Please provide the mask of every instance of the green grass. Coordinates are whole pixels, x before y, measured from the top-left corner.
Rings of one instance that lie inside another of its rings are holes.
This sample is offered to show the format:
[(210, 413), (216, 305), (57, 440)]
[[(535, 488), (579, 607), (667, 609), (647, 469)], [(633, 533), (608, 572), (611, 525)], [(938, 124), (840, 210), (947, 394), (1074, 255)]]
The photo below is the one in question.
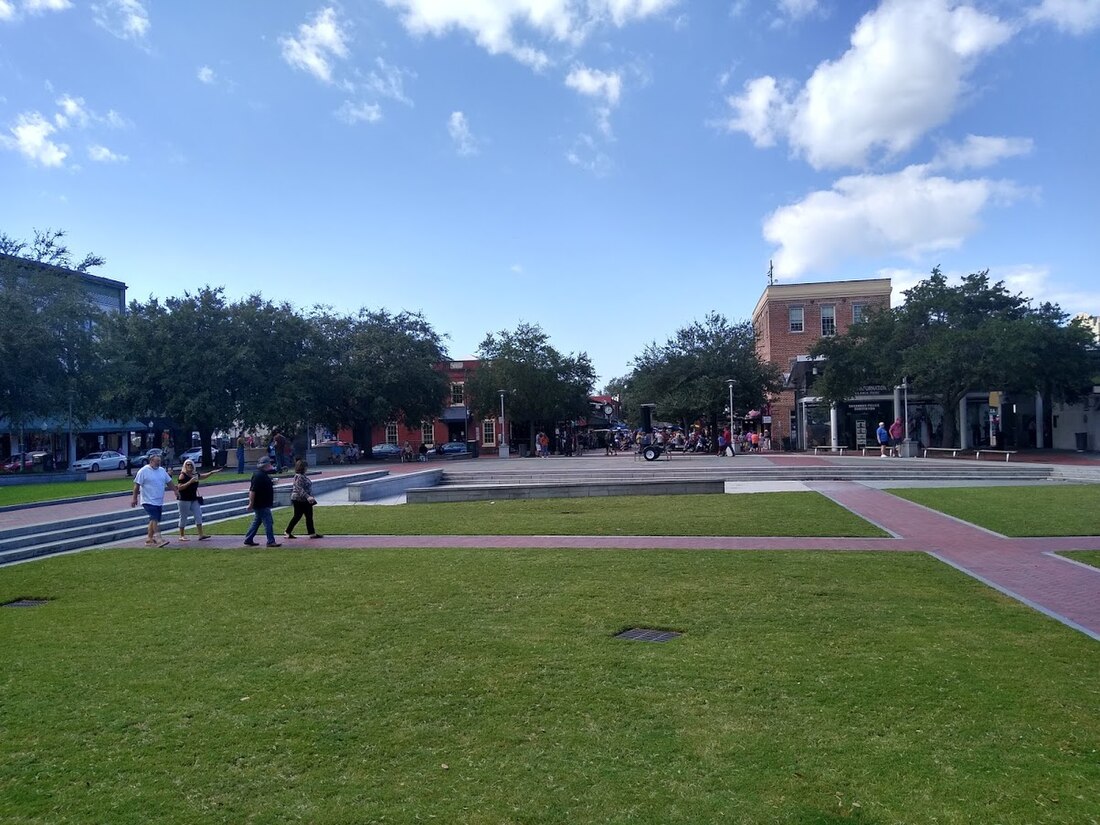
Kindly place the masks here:
[[(887, 534), (816, 492), (793, 492), (746, 495), (704, 495), (607, 497), (486, 501), (387, 506), (343, 507), (319, 507), (315, 509), (316, 527), (322, 533), (337, 535), (604, 535), (883, 537)], [(249, 517), (210, 525), (208, 532), (216, 534), (244, 533), (250, 521)], [(293, 513), (288, 508), (275, 512), (276, 532), (281, 533)]]
[(1085, 564), (1095, 567), (1100, 568), (1100, 551), (1067, 551), (1059, 554)]
[[(134, 483), (132, 478), (123, 477), (107, 478), (94, 478), (90, 475), (86, 481), (58, 482), (5, 486), (0, 486), (0, 506), (20, 505), (68, 499), (110, 493), (122, 493), (132, 491)], [(201, 485), (205, 488), (218, 484), (247, 481), (248, 475), (240, 476), (233, 472), (227, 472), (204, 479)], [(178, 467), (172, 472), (173, 479), (179, 475)]]
[(1015, 537), (1046, 536), (1085, 536), (1100, 535), (1100, 485), (1052, 484), (1043, 486), (1016, 486), (973, 488), (921, 488), (888, 490), (893, 494), (1005, 535)]
[[(489, 823), (1096, 823), (1100, 805), (1100, 645), (920, 554), (734, 553), (647, 551), (126, 551), (93, 552), (0, 569), (0, 602), (22, 595), (54, 597), (44, 608), (0, 610), (0, 821), (7, 823), (392, 822)], [(662, 645), (616, 641), (610, 634), (633, 624), (680, 629), (684, 637)]]

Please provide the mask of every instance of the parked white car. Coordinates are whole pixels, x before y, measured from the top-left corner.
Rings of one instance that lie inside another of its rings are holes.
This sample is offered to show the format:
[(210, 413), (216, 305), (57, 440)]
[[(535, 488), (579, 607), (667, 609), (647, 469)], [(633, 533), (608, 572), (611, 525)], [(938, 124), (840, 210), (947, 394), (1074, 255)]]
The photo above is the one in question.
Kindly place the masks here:
[(88, 454), (74, 462), (72, 466), (72, 470), (97, 472), (110, 469), (125, 469), (127, 461), (126, 457), (116, 451), (102, 451)]

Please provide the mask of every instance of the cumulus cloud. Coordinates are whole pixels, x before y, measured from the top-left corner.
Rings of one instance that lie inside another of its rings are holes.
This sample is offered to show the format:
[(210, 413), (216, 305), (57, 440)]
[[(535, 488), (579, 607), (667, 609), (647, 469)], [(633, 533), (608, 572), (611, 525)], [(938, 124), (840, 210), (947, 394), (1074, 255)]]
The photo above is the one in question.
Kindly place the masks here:
[(104, 2), (92, 3), (92, 9), (96, 23), (119, 39), (135, 41), (143, 41), (151, 26), (149, 15), (141, 0), (105, 0)]
[(608, 106), (614, 106), (618, 104), (621, 95), (622, 81), (620, 74), (616, 72), (606, 72), (579, 65), (572, 69), (565, 79), (566, 86), (573, 89), (586, 96), (603, 99)]
[(454, 111), (449, 117), (447, 126), (449, 134), (459, 155), (468, 156), (477, 154), (477, 142), (471, 133), (467, 119), (464, 113), (460, 111)]
[(92, 117), (85, 107), (85, 102), (83, 98), (75, 98), (66, 94), (56, 101), (60, 111), (53, 116), (57, 127), (63, 129), (70, 126), (83, 127), (87, 126)]
[(311, 22), (300, 24), (296, 37), (284, 36), (279, 39), (284, 60), (292, 67), (308, 72), (324, 83), (332, 83), (333, 61), (337, 59), (346, 59), (349, 53), (347, 45), (348, 37), (344, 25), (338, 18), (334, 8), (328, 7), (318, 12)]
[(1020, 197), (1020, 190), (1010, 182), (985, 179), (955, 180), (929, 173), (929, 166), (913, 165), (897, 173), (880, 175), (865, 174), (840, 178), (830, 190), (813, 192), (797, 203), (781, 207), (765, 219), (764, 237), (779, 247), (774, 259), (777, 277), (791, 279), (809, 272), (827, 270), (845, 258), (893, 255), (912, 257), (935, 251), (956, 248), (979, 227), (979, 214), (991, 203), (1008, 203)]
[(358, 123), (374, 123), (382, 119), (382, 112), (379, 104), (345, 101), (340, 108), (336, 110), (335, 115), (338, 119), (350, 125), (354, 125)]
[(962, 143), (948, 142), (942, 143), (931, 166), (935, 168), (944, 168), (956, 171), (967, 169), (976, 169), (987, 168), (1007, 158), (1029, 154), (1033, 148), (1033, 141), (1028, 138), (1020, 138), (968, 135)]
[(4, 136), (0, 139), (7, 148), (17, 151), (33, 163), (47, 167), (61, 167), (68, 154), (68, 146), (56, 143), (50, 138), (57, 131), (57, 127), (38, 112), (19, 114), (15, 125), (9, 129), (11, 137)]
[(728, 130), (747, 133), (757, 146), (773, 145), (781, 136), (816, 169), (865, 165), (875, 152), (894, 156), (912, 147), (928, 131), (946, 121), (955, 110), (978, 58), (1008, 41), (1014, 33), (1010, 25), (989, 14), (951, 0), (887, 0), (859, 21), (850, 39), (850, 47), (838, 60), (822, 62), (802, 88), (767, 76), (746, 82), (743, 95), (727, 99), (734, 115), (724, 123)]
[(1032, 21), (1049, 23), (1064, 31), (1077, 35), (1083, 35), (1100, 26), (1100, 3), (1095, 0), (1042, 0), (1040, 5), (1031, 9), (1028, 16)]
[(442, 37), (453, 30), (467, 32), (481, 48), (492, 54), (505, 54), (536, 70), (543, 70), (552, 63), (544, 48), (517, 40), (516, 29), (523, 29), (547, 41), (547, 45), (559, 44), (576, 45), (583, 41), (591, 29), (605, 21), (619, 27), (657, 14), (676, 5), (677, 0), (589, 0), (583, 3), (578, 0), (509, 0), (502, 2), (442, 2), (438, 0), (382, 0), (387, 6), (400, 12), (401, 22), (411, 34)]
[(0, 0), (0, 21), (8, 21), (14, 19), (16, 10), (13, 4), (7, 0)]
[(204, 84), (211, 85), (216, 82), (216, 72), (210, 67), (204, 65), (197, 70), (197, 79)]
[(71, 0), (23, 0), (23, 9), (30, 14), (39, 14), (66, 10), (73, 7)]
[(88, 148), (88, 156), (93, 161), (101, 163), (119, 163), (128, 161), (128, 157), (124, 155), (116, 153), (104, 146), (100, 145), (93, 145)]

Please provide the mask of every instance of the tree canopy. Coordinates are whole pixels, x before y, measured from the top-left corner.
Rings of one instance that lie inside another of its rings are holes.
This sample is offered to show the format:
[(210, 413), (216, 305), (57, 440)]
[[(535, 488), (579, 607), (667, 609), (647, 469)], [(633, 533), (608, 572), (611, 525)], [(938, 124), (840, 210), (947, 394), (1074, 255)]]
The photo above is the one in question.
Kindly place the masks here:
[(770, 394), (780, 391), (782, 383), (778, 368), (758, 357), (756, 349), (756, 334), (750, 321), (732, 324), (721, 314), (712, 311), (702, 319), (680, 329), (663, 344), (651, 343), (636, 360), (633, 372), (625, 381), (622, 403), (631, 421), (636, 421), (641, 403), (656, 403), (656, 415), (661, 419), (686, 423), (705, 416), (715, 427), (720, 414), (729, 404), (729, 379), (733, 380), (735, 412), (747, 412), (750, 408), (763, 406)]
[(853, 325), (846, 335), (820, 339), (812, 353), (826, 358), (823, 375), (813, 388), (818, 395), (834, 403), (851, 397), (862, 387), (878, 384), (894, 387), (907, 377), (912, 392), (934, 400), (944, 408), (944, 444), (955, 444), (958, 405), (968, 392), (979, 390), (1040, 392), (1050, 399), (1073, 401), (1087, 389), (1091, 371), (1088, 352), (1089, 334), (1081, 325), (1067, 323), (1067, 315), (1050, 302), (1033, 307), (1028, 297), (1008, 291), (1003, 282), (991, 283), (987, 271), (968, 274), (956, 286), (951, 284), (937, 267), (929, 277), (904, 293), (906, 303), (892, 309), (870, 313), (861, 323)]
[(511, 421), (527, 423), (532, 436), (536, 425), (552, 426), (557, 422), (570, 420), (587, 415), (589, 410), (588, 399), (595, 382), (595, 374), (587, 354), (562, 354), (550, 344), (549, 337), (538, 325), (520, 323), (515, 330), (488, 334), (479, 347), (478, 354), (482, 361), (478, 369), (467, 381), (469, 402), (474, 412), (484, 417), (494, 417), (499, 407), (499, 390), (505, 390), (506, 418)]

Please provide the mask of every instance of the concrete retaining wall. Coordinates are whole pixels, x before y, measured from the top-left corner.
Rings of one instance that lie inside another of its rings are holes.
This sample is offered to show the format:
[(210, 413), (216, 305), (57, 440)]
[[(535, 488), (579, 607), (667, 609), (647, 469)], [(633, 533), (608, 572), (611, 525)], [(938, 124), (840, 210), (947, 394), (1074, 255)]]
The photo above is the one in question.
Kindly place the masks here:
[(440, 483), (443, 472), (443, 468), (439, 468), (393, 476), (389, 476), (384, 473), (385, 477), (348, 484), (348, 501), (353, 502), (369, 501), (404, 494), (413, 488), (432, 488)]
[(724, 494), (724, 481), (720, 479), (708, 480), (646, 481), (614, 481), (599, 483), (588, 482), (543, 484), (539, 485), (512, 484), (453, 486), (411, 489), (406, 492), (407, 503), (427, 503), (456, 501), (622, 496), (627, 495), (663, 495)]

